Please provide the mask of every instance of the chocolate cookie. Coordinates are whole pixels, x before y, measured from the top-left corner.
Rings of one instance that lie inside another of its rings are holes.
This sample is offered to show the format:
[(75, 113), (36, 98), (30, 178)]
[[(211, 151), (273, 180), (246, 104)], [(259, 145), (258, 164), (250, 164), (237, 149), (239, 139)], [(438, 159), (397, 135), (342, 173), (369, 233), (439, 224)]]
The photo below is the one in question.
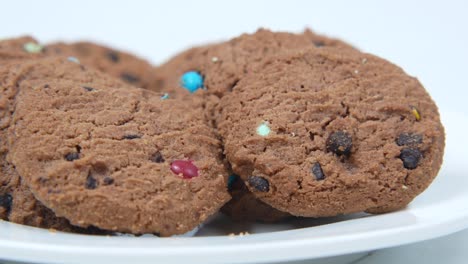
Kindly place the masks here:
[[(193, 48), (179, 54), (157, 69), (157, 82), (159, 86), (155, 87), (158, 91), (167, 93), (172, 97), (185, 98), (189, 97), (196, 101), (196, 106), (204, 109), (208, 119), (216, 127), (215, 120), (218, 114), (215, 110), (220, 98), (229, 93), (244, 76), (261, 68), (263, 60), (271, 56), (297, 49), (301, 49), (313, 46), (318, 47), (336, 47), (354, 50), (353, 47), (341, 41), (319, 35), (307, 30), (301, 34), (295, 34), (280, 32), (272, 32), (265, 29), (261, 29), (253, 34), (244, 34), (226, 42)], [(231, 193), (234, 199), (223, 208), (223, 212), (238, 219), (266, 221), (270, 222), (284, 218), (285, 214), (257, 201), (245, 188), (236, 188)]]
[(132, 87), (98, 72), (84, 68), (65, 59), (47, 58), (23, 63), (22, 67), (29, 69), (18, 75), (19, 81), (15, 85), (19, 88), (9, 135), (10, 151), (8, 156), (37, 199), (53, 210), (57, 216), (67, 218), (72, 224), (83, 227), (92, 225), (105, 230), (134, 233), (157, 233), (163, 236), (184, 233), (192, 229), (216, 212), (229, 199), (224, 178), (226, 172), (221, 159), (220, 143), (216, 138), (211, 127), (206, 125), (200, 110), (191, 108), (189, 103), (171, 99), (161, 98), (160, 94)]
[(16, 84), (21, 81), (21, 77), (17, 74), (28, 70), (19, 65), (18, 62), (24, 60), (37, 58), (43, 56), (42, 47), (37, 41), (30, 37), (21, 37), (18, 38), (0, 41), (0, 63), (2, 66), (0, 70), (0, 165), (0, 219), (11, 221), (16, 223), (45, 228), (51, 228), (63, 231), (83, 232), (88, 233), (92, 230), (85, 230), (72, 226), (65, 218), (57, 218), (53, 212), (37, 201), (28, 188), (22, 181), (12, 164), (7, 161), (6, 157), (8, 153), (8, 143), (7, 136), (12, 114), (14, 101), (17, 90)]
[(219, 105), (220, 114), (218, 129), (224, 143), (226, 156), (234, 172), (240, 176), (256, 196), (273, 207), (297, 216), (318, 217), (365, 211), (373, 213), (389, 212), (404, 207), (429, 186), (441, 166), (444, 147), (444, 129), (441, 125), (437, 107), (420, 83), (393, 64), (374, 56), (350, 50), (312, 47), (304, 51), (295, 52), (267, 60), (257, 73), (247, 75), (238, 82), (231, 93), (223, 97)]
[(154, 67), (145, 60), (128, 53), (100, 45), (88, 42), (79, 42), (67, 44), (59, 42), (47, 45), (45, 49), (45, 54), (59, 55), (67, 57), (72, 61), (78, 62), (116, 77), (132, 85), (142, 88), (150, 88), (155, 86)]

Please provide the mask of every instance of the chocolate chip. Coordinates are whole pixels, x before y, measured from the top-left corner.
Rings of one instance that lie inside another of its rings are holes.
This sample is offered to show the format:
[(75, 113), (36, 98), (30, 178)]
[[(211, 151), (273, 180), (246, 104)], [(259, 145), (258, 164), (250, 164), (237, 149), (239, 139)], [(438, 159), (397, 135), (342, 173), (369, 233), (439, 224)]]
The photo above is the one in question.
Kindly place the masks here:
[(85, 185), (86, 190), (87, 189), (96, 189), (98, 184), (97, 180), (96, 180), (90, 173), (87, 177)]
[(419, 162), (422, 157), (422, 154), (419, 149), (415, 148), (403, 148), (400, 153), (399, 157), (403, 162), (404, 167), (411, 170), (416, 168), (417, 167)]
[(265, 178), (258, 176), (250, 176), (248, 179), (248, 184), (257, 190), (261, 192), (268, 192), (269, 190), (269, 182)]
[(80, 158), (80, 154), (77, 152), (71, 152), (69, 153), (64, 156), (67, 161), (71, 161), (76, 160)]
[(1, 207), (5, 208), (7, 215), (11, 211), (12, 203), (13, 203), (13, 199), (11, 195), (9, 194), (3, 194), (5, 195), (0, 195), (0, 207)]
[(409, 146), (414, 145), (421, 144), (423, 140), (423, 136), (419, 134), (411, 133), (401, 133), (396, 140), (397, 145), (400, 146), (406, 145)]
[(312, 166), (311, 171), (315, 177), (316, 180), (321, 180), (325, 179), (325, 176), (319, 163), (317, 162)]
[(81, 87), (85, 89), (85, 90), (91, 92), (89, 91), (94, 91), (95, 89), (91, 87), (87, 86), (83, 86)]
[(327, 150), (334, 153), (339, 156), (344, 155), (349, 155), (351, 151), (352, 145), (352, 139), (350, 135), (346, 132), (342, 131), (336, 131), (331, 134), (328, 138), (326, 144)]
[(108, 59), (115, 63), (119, 62), (120, 58), (118, 54), (119, 53), (117, 53), (114, 51), (109, 51), (106, 55)]
[(321, 47), (325, 46), (325, 43), (323, 41), (317, 40), (315, 41), (313, 41), (313, 43), (315, 46), (316, 47)]
[(150, 157), (150, 161), (157, 163), (163, 163), (165, 160), (162, 155), (158, 150), (157, 152), (156, 152)]
[(46, 89), (50, 88), (49, 84), (45, 84), (43, 88)]
[(103, 183), (105, 185), (110, 185), (114, 183), (114, 179), (108, 176), (106, 176), (105, 178), (104, 176)]
[(122, 73), (120, 76), (123, 80), (129, 83), (135, 83), (139, 81), (139, 78), (136, 76), (129, 73)]
[(141, 138), (141, 137), (140, 135), (132, 134), (128, 134), (130, 135), (125, 135), (124, 134), (123, 139), (127, 139), (129, 140)]

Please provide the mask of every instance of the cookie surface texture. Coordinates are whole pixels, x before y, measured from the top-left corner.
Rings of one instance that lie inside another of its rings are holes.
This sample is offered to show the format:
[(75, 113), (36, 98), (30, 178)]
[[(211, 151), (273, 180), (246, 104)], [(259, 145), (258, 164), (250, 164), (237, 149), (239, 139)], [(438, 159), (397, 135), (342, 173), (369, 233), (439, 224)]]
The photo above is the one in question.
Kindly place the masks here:
[(444, 147), (444, 130), (441, 124), (437, 107), (420, 83), (396, 66), (380, 58), (355, 51), (323, 47), (310, 49), (277, 57), (265, 62), (260, 72), (246, 76), (238, 83), (231, 93), (223, 97), (219, 105), (220, 116), (218, 130), (224, 142), (226, 156), (234, 172), (241, 177), (255, 196), (275, 208), (297, 216), (318, 217), (365, 211), (373, 213), (381, 213), (396, 210), (405, 206), (427, 187), (437, 174), (441, 165)]
[(191, 230), (217, 211), (230, 198), (224, 181), (225, 171), (220, 156), (220, 143), (215, 137), (211, 128), (205, 124), (201, 113), (184, 103), (173, 99), (161, 100), (160, 96), (151, 92), (129, 86), (120, 81), (61, 58), (47, 58), (29, 62), (28, 71), (21, 75), (12, 124), (10, 128), (10, 159), (37, 199), (53, 210), (57, 216), (67, 218), (72, 224), (83, 227), (94, 226), (105, 230), (134, 233), (157, 233), (163, 236), (184, 233)]

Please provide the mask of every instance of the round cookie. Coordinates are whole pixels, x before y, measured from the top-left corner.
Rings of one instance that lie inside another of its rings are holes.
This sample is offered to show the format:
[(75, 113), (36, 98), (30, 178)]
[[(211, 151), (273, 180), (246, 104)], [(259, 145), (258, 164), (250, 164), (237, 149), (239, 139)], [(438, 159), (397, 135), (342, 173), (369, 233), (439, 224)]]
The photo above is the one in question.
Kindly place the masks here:
[(44, 47), (36, 40), (29, 36), (22, 36), (22, 37), (7, 39), (0, 41), (0, 61), (2, 64), (2, 69), (0, 69), (0, 114), (1, 118), (0, 127), (0, 161), (1, 165), (0, 174), (0, 219), (31, 226), (70, 232), (93, 234), (110, 234), (108, 232), (91, 227), (84, 229), (71, 225), (67, 219), (55, 216), (54, 212), (46, 207), (35, 198), (16, 171), (13, 165), (7, 161), (6, 157), (8, 153), (7, 138), (7, 131), (11, 121), (12, 109), (17, 91), (16, 83), (23, 71), (29, 70), (18, 63), (26, 60), (37, 59), (46, 56)]
[(9, 134), (10, 150), (8, 157), (36, 197), (58, 216), (67, 218), (72, 224), (83, 227), (94, 226), (106, 230), (139, 234), (144, 233), (157, 233), (163, 236), (184, 233), (191, 230), (215, 212), (230, 199), (224, 180), (226, 172), (221, 156), (220, 142), (216, 138), (211, 127), (206, 125), (200, 110), (191, 108), (189, 103), (171, 99), (163, 99), (159, 94), (126, 85), (105, 75), (60, 58), (46, 58), (22, 63), (23, 71), (15, 84), (19, 88)]
[(41, 46), (37, 41), (30, 37), (20, 37), (16, 38), (0, 41), (0, 61), (2, 65), (0, 69), (0, 158), (0, 219), (7, 220), (13, 222), (37, 227), (48, 228), (64, 231), (86, 233), (95, 232), (92, 230), (85, 230), (72, 226), (65, 218), (57, 218), (53, 212), (37, 201), (22, 180), (16, 171), (13, 165), (7, 161), (6, 157), (8, 153), (8, 142), (7, 137), (10, 124), (15, 95), (17, 91), (16, 83), (19, 81), (19, 76), (9, 70), (14, 68), (16, 73), (28, 69), (24, 69), (16, 62), (28, 59), (34, 59), (42, 56)]
[[(8, 128), (11, 117), (10, 107), (13, 103), (14, 95), (17, 91), (16, 86), (10, 83), (15, 82), (22, 70), (21, 65), (10, 66), (18, 68), (16, 70), (9, 72), (8, 67), (3, 68), (0, 74), (2, 78), (0, 85), (0, 103), (2, 119), (0, 137), (2, 171), (0, 169), (0, 219), (2, 219), (21, 224), (44, 228), (49, 228), (62, 231), (97, 234), (106, 234), (107, 232), (93, 228), (84, 229), (70, 225), (68, 221), (64, 218), (56, 217), (53, 211), (43, 206), (41, 202), (37, 201), (28, 188), (23, 182), (11, 164), (5, 158), (8, 152), (6, 136), (6, 129)], [(31, 37), (27, 36), (0, 41), (0, 60), (2, 64), (11, 63), (53, 55), (60, 52), (56, 47), (63, 50), (68, 59), (73, 62), (72, 57), (65, 53), (68, 51), (74, 54), (75, 50), (79, 44), (62, 44), (50, 45), (55, 48), (52, 50), (42, 46), (38, 41)], [(119, 69), (131, 68), (136, 65), (141, 65), (149, 70), (151, 69), (151, 65), (142, 60), (125, 53), (117, 51), (112, 51), (118, 56), (123, 56), (122, 63), (116, 63), (100, 69), (106, 71), (108, 71), (112, 74), (117, 74)], [(83, 56), (88, 67), (97, 68), (103, 63), (96, 62), (90, 57)], [(80, 43), (93, 51), (107, 48), (90, 44)]]
[[(262, 67), (262, 61), (268, 57), (293, 50), (306, 48), (312, 46), (319, 47), (336, 47), (354, 50), (353, 47), (341, 41), (316, 34), (310, 30), (306, 30), (301, 34), (294, 34), (282, 32), (272, 32), (265, 29), (261, 29), (253, 34), (245, 34), (225, 42), (192, 48), (175, 56), (156, 70), (158, 85), (155, 90), (162, 92), (167, 92), (171, 97), (184, 98), (188, 97), (195, 101), (194, 107), (204, 108), (208, 120), (216, 127), (216, 118), (218, 114), (215, 110), (220, 98), (229, 93), (244, 76)], [(222, 211), (236, 219), (254, 220), (271, 222), (285, 218), (285, 214), (270, 207), (257, 200), (244, 188), (237, 188), (230, 191), (233, 198)]]
[(232, 170), (242, 178), (256, 197), (275, 208), (298, 216), (319, 217), (365, 211), (373, 213), (384, 213), (402, 208), (428, 187), (439, 171), (444, 150), (444, 129), (440, 121), (437, 107), (420, 83), (395, 65), (377, 57), (355, 51), (330, 48), (311, 48), (267, 60), (260, 71), (242, 78), (232, 92), (220, 100), (218, 130), (224, 142), (226, 157), (232, 166)]
[(152, 65), (143, 59), (131, 54), (104, 46), (88, 42), (64, 43), (63, 42), (50, 44), (45, 47), (45, 53), (49, 55), (59, 55), (67, 57), (72, 61), (79, 61), (81, 64), (86, 65), (115, 77), (119, 78), (129, 84), (142, 88), (150, 89), (155, 86), (154, 69)]

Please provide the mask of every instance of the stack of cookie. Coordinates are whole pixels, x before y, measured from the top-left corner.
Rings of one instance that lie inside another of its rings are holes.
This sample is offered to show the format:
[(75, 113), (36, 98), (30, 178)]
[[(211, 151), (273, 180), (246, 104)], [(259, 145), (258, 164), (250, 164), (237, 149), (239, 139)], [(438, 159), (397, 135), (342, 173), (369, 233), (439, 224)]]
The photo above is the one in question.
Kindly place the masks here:
[(262, 29), (251, 35), (245, 34), (226, 42), (191, 48), (158, 67), (132, 55), (90, 43), (40, 45), (30, 37), (0, 41), (0, 93), (1, 125), (0, 218), (21, 224), (81, 233), (105, 233), (120, 232), (137, 234), (150, 233), (167, 236), (189, 232), (219, 210), (237, 220), (275, 222), (291, 216), (321, 217), (358, 212), (383, 213), (403, 208), (429, 186), (441, 166), (444, 146), (444, 132), (436, 106), (421, 84), (398, 67), (378, 57), (364, 53), (341, 41), (320, 36), (308, 30), (301, 34), (277, 33)]

